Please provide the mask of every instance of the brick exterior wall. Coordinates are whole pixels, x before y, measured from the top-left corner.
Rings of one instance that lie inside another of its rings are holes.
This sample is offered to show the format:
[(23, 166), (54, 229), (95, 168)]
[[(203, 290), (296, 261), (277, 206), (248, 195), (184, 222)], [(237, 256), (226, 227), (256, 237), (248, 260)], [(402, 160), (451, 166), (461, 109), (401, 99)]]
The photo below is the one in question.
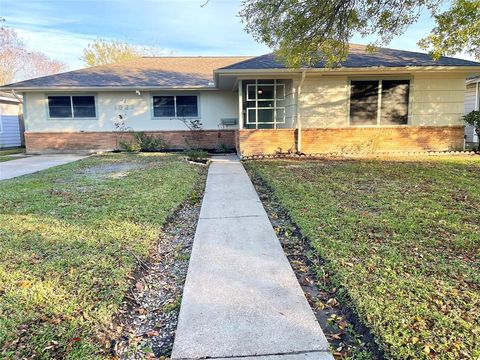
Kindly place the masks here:
[[(344, 152), (352, 153), (359, 152), (382, 152), (435, 151), (458, 150), (463, 149), (463, 126), (428, 126), (423, 127), (413, 126), (395, 126), (391, 127), (366, 127), (336, 128), (315, 128), (303, 129), (301, 133), (301, 152), (307, 154), (337, 153)], [(239, 153), (243, 156), (295, 152), (298, 132), (294, 129), (278, 129), (276, 130), (239, 130), (238, 141)]]
[[(133, 133), (97, 132), (25, 132), (26, 149), (27, 153), (45, 153), (109, 151), (117, 148), (117, 138), (127, 141), (133, 138)], [(235, 130), (204, 130), (200, 131), (145, 131), (146, 134), (160, 137), (166, 142), (168, 150), (177, 150), (192, 147), (212, 150), (218, 148), (222, 143), (233, 150), (235, 147)]]
[[(349, 152), (371, 152), (418, 151), (431, 151), (462, 150), (464, 126), (417, 127), (413, 126), (400, 126), (398, 127), (367, 127), (302, 129), (301, 147), (302, 153), (311, 154)], [(147, 134), (160, 137), (166, 141), (168, 150), (176, 150), (191, 147), (213, 150), (223, 144), (232, 149), (236, 148), (241, 156), (296, 152), (297, 146), (297, 129), (278, 129), (273, 130), (204, 130), (196, 132), (190, 131), (146, 131)], [(124, 140), (132, 139), (132, 133), (99, 132), (25, 132), (26, 149), (28, 153), (48, 153), (90, 151), (108, 151), (116, 148), (117, 135)]]
[(260, 130), (239, 130), (237, 152), (241, 155), (255, 155), (296, 152), (296, 129), (262, 129)]

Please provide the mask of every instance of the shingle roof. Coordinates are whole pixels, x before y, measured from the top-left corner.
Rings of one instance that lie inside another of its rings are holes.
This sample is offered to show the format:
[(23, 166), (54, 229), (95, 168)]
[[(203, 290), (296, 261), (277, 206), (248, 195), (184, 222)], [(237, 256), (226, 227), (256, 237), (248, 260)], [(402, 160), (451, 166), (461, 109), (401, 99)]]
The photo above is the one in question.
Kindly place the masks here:
[[(448, 57), (441, 57), (438, 61), (434, 61), (428, 54), (399, 50), (384, 48), (378, 48), (376, 52), (372, 53), (366, 51), (366, 46), (362, 45), (350, 44), (350, 52), (346, 60), (339, 67), (352, 68), (379, 67), (394, 67), (417, 66), (480, 66), (479, 62), (465, 60)], [(225, 66), (223, 69), (252, 70), (255, 69), (286, 69), (285, 64), (277, 59), (273, 53), (264, 55), (245, 60), (241, 62)], [(325, 63), (320, 61), (312, 68), (325, 68)]]
[(181, 87), (204, 87), (213, 86), (213, 70), (247, 59), (251, 57), (240, 56), (238, 57), (144, 57), (133, 60), (106, 65), (87, 68), (28, 80), (4, 86), (4, 89), (13, 88), (17, 89), (26, 88), (41, 88), (70, 87), (74, 88), (109, 87), (152, 87), (156, 88)]

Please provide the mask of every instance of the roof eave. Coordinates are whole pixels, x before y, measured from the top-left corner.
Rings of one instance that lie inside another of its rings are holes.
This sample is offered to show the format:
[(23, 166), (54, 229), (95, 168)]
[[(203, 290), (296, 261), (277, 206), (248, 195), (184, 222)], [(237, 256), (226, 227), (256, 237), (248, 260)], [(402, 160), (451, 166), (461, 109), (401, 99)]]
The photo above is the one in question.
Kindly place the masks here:
[(339, 68), (298, 68), (294, 69), (290, 68), (286, 69), (279, 68), (275, 69), (221, 69), (215, 70), (215, 74), (222, 75), (244, 75), (248, 73), (254, 74), (265, 73), (271, 74), (278, 73), (299, 73), (305, 71), (308, 73), (337, 73), (341, 74), (348, 73), (397, 72), (448, 72), (475, 72), (480, 73), (480, 66), (404, 66), (400, 67), (367, 67), (349, 68), (345, 67)]
[(0, 87), (0, 90), (5, 91), (13, 90), (21, 92), (34, 91), (103, 91), (134, 91), (138, 90), (149, 91), (204, 91), (220, 90), (216, 87), (212, 86), (191, 86), (187, 87), (181, 86), (157, 87), (147, 86), (90, 86), (86, 87), (58, 86), (42, 86), (18, 87)]

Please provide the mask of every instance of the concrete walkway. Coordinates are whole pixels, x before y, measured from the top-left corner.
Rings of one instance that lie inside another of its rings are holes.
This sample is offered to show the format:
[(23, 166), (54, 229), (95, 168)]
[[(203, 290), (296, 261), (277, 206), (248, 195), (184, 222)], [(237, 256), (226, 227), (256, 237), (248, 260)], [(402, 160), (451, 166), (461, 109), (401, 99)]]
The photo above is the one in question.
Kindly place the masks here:
[(30, 156), (23, 158), (4, 162), (0, 162), (0, 180), (5, 180), (47, 169), (52, 167), (72, 162), (87, 157), (85, 156), (70, 154), (58, 154), (54, 155), (46, 155)]
[(265, 360), (334, 359), (328, 351), (328, 343), (309, 305), (284, 253), (258, 196), (246, 172), (236, 156), (214, 158), (209, 170), (205, 194), (198, 223), (186, 281), (172, 355), (172, 359), (231, 358), (252, 359), (258, 357)]

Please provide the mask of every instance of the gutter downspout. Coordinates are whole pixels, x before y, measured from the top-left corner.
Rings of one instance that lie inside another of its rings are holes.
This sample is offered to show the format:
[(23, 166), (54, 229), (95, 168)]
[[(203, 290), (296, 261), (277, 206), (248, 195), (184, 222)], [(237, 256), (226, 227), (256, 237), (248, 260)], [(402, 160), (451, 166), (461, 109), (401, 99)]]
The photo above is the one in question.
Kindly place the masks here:
[(299, 105), (302, 87), (305, 79), (306, 71), (307, 70), (303, 70), (301, 80), (298, 87), (297, 96), (297, 104), (296, 108), (297, 114), (297, 153), (301, 154), (301, 115), (299, 109)]
[(11, 90), (12, 95), (19, 101), (19, 103), (23, 104), (23, 100), (18, 97), (18, 96), (15, 92), (15, 90)]

